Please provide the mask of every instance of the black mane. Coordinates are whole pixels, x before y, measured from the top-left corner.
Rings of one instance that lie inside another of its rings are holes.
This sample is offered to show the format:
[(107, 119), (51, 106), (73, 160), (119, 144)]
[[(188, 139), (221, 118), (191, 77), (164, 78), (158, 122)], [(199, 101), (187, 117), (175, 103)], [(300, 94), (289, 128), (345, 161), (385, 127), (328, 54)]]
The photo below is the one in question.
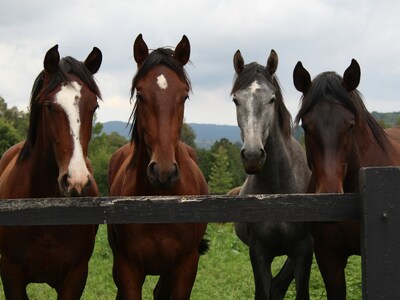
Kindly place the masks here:
[[(174, 57), (174, 50), (167, 48), (158, 48), (151, 52), (135, 75), (132, 81), (131, 94), (131, 99), (133, 98), (136, 90), (137, 83), (153, 68), (158, 65), (164, 65), (173, 70), (178, 76), (182, 80), (186, 82), (191, 90), (191, 84), (188, 76), (186, 72), (181, 63), (177, 61)], [(139, 140), (137, 129), (137, 103), (136, 101), (129, 120), (132, 121), (130, 132), (131, 132), (131, 142), (138, 144)]]
[(297, 125), (304, 116), (317, 102), (322, 100), (335, 102), (339, 101), (341, 103), (355, 115), (356, 120), (356, 124), (358, 124), (361, 130), (366, 130), (366, 128), (370, 128), (376, 140), (383, 149), (387, 149), (389, 142), (386, 133), (371, 114), (367, 110), (363, 102), (361, 93), (357, 90), (351, 92), (347, 92), (342, 84), (343, 80), (341, 76), (334, 72), (324, 72), (319, 75), (313, 80), (310, 88), (306, 95), (301, 98), (301, 107), (295, 119)]
[(266, 67), (254, 62), (253, 63), (247, 64), (240, 73), (239, 75), (236, 75), (231, 93), (231, 96), (240, 89), (244, 89), (254, 82), (256, 80), (260, 82), (269, 82), (274, 87), (276, 100), (275, 101), (275, 107), (278, 118), (279, 125), (282, 132), (285, 137), (288, 138), (291, 136), (292, 124), (291, 116), (284, 103), (282, 92), (280, 84), (276, 75), (270, 75)]
[(49, 94), (61, 84), (70, 83), (73, 81), (71, 75), (78, 77), (97, 97), (101, 99), (101, 94), (92, 73), (88, 70), (84, 63), (79, 61), (72, 57), (68, 56), (60, 60), (59, 67), (56, 73), (51, 75), (46, 86), (44, 84), (45, 70), (41, 71), (35, 80), (32, 88), (29, 108), (30, 112), (30, 117), (28, 131), (25, 143), (18, 158), (18, 163), (29, 157), (31, 150), (35, 145), (37, 136), (36, 137), (41, 101), (43, 100), (43, 96)]

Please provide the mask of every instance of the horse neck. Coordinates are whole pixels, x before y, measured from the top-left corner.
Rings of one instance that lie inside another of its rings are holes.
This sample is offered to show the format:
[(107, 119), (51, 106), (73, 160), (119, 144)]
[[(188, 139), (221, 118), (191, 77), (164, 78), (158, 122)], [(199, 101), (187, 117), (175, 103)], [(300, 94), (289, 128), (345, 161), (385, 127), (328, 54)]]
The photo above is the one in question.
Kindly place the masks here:
[(289, 139), (285, 138), (277, 124), (272, 129), (269, 135), (265, 148), (267, 156), (263, 167), (259, 173), (254, 175), (254, 180), (258, 182), (269, 189), (268, 192), (272, 193), (289, 192), (293, 188), (297, 191), (296, 175), (294, 169), (295, 162), (292, 158), (294, 150), (290, 137)]
[(344, 181), (344, 192), (359, 192), (359, 171), (362, 167), (395, 165), (394, 161), (391, 157), (393, 154), (394, 150), (390, 144), (386, 150), (379, 144), (369, 127), (368, 126), (365, 132), (356, 134), (354, 136), (353, 144), (351, 156), (347, 169), (346, 177)]
[(53, 152), (50, 145), (44, 147), (38, 139), (33, 147), (29, 156), (21, 165), (27, 166), (25, 173), (27, 182), (29, 186), (29, 197), (37, 197), (60, 196), (60, 192), (58, 186), (58, 166)]

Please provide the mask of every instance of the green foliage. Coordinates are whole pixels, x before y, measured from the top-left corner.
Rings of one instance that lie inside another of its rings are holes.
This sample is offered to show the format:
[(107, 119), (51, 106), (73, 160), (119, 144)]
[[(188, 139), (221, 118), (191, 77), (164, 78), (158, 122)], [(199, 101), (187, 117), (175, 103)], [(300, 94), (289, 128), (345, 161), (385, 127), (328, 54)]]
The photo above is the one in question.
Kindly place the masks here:
[(100, 194), (103, 195), (108, 195), (108, 182), (107, 178), (108, 166), (109, 161), (113, 153), (120, 147), (128, 142), (125, 138), (114, 132), (108, 135), (104, 133), (100, 133), (102, 129), (102, 125), (100, 123), (96, 123), (93, 127), (93, 136), (89, 148), (89, 157), (92, 163), (94, 176), (99, 188)]
[(25, 139), (29, 121), (27, 112), (19, 111), (15, 106), (8, 109), (8, 106), (4, 99), (5, 98), (0, 97), (0, 152), (0, 156), (9, 148), (15, 144)]
[(0, 138), (1, 136), (0, 143), (0, 156), (9, 148), (20, 141), (21, 139), (20, 135), (10, 122), (2, 118), (0, 118)]
[(195, 149), (196, 147), (195, 141), (196, 137), (196, 135), (194, 131), (191, 127), (191, 126), (184, 122), (181, 131), (181, 140), (188, 145)]
[[(231, 222), (224, 224), (208, 224), (207, 237), (210, 242), (210, 250), (200, 258), (197, 276), (192, 292), (191, 299), (196, 300), (245, 300), (254, 299), (254, 283), (248, 249), (236, 236)], [(112, 276), (112, 254), (107, 242), (106, 225), (100, 225), (96, 240), (94, 252), (89, 264), (89, 274), (82, 300), (111, 300), (116, 298), (116, 288)], [(347, 299), (352, 300), (361, 299), (361, 267), (360, 256), (350, 256), (346, 269), (347, 289)], [(310, 299), (326, 299), (326, 293), (322, 279), (314, 259), (311, 271), (310, 284)], [(28, 289), (28, 295), (30, 300), (56, 299), (54, 290), (44, 284), (29, 284)], [(153, 299), (152, 292), (157, 280), (157, 276), (148, 276), (143, 289), (143, 299)], [(274, 260), (272, 270), (275, 275), (283, 264), (286, 258), (282, 255)], [(295, 300), (295, 286), (293, 281), (284, 299)], [(0, 300), (4, 297), (1, 285), (0, 287)]]
[(399, 112), (379, 113), (374, 111), (370, 114), (378, 121), (378, 123), (384, 126), (383, 128), (386, 128), (396, 126), (400, 117), (400, 112)]
[(214, 152), (212, 153), (214, 162), (211, 168), (210, 180), (209, 182), (210, 192), (213, 194), (224, 194), (228, 192), (232, 187), (232, 175), (229, 169), (229, 165), (227, 153), (226, 149), (221, 146), (216, 148)]
[[(216, 141), (210, 150), (202, 149), (197, 149), (197, 153), (200, 167), (207, 181), (210, 185), (216, 184), (215, 181), (212, 183), (213, 180), (211, 176), (213, 167), (218, 167), (218, 168), (222, 167), (216, 165), (222, 163), (217, 161), (220, 160), (220, 148), (224, 149), (227, 162), (226, 170), (224, 172), (229, 175), (230, 179), (230, 186), (228, 187), (224, 184), (223, 192), (220, 188), (221, 194), (227, 192), (233, 187), (242, 185), (246, 177), (241, 160), (240, 155), (240, 151), (241, 145), (237, 143), (233, 144), (229, 140), (225, 139), (220, 139), (222, 140)], [(211, 189), (212, 193), (220, 193), (220, 192), (216, 192)], [(220, 181), (226, 180), (223, 176)]]
[(236, 143), (234, 144), (229, 141), (230, 140), (224, 139), (215, 142), (215, 143), (211, 148), (212, 153), (221, 146), (226, 150), (228, 158), (228, 169), (232, 177), (232, 184), (231, 188), (233, 187), (242, 185), (245, 180), (246, 176), (243, 165), (240, 155), (241, 144)]

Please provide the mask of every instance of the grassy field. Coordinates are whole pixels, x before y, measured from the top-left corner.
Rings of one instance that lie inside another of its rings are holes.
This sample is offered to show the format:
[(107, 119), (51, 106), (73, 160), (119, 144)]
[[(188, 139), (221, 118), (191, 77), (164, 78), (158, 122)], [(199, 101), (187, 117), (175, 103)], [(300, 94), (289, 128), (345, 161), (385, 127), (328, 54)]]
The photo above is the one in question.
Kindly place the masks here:
[[(225, 224), (210, 224), (207, 231), (210, 242), (210, 251), (200, 259), (198, 274), (192, 293), (191, 299), (198, 300), (247, 300), (254, 299), (254, 287), (252, 271), (248, 256), (248, 249), (236, 237), (231, 223)], [(108, 245), (105, 226), (101, 225), (98, 234), (94, 253), (90, 263), (89, 275), (85, 291), (82, 300), (108, 300), (115, 299), (116, 289), (111, 275), (112, 261), (112, 255)], [(361, 280), (360, 257), (351, 257), (346, 270), (348, 299), (353, 300), (361, 299)], [(310, 282), (310, 289), (311, 299), (327, 299), (319, 271), (314, 261)], [(40, 284), (30, 284), (28, 288), (28, 294), (31, 300), (56, 299), (56, 293), (46, 285)], [(149, 277), (145, 283), (143, 299), (152, 299), (152, 289), (156, 282), (157, 277)], [(294, 285), (292, 284), (285, 299), (295, 299)], [(282, 264), (285, 258), (280, 256), (274, 264), (275, 273)], [(0, 292), (0, 299), (4, 299), (4, 293)]]

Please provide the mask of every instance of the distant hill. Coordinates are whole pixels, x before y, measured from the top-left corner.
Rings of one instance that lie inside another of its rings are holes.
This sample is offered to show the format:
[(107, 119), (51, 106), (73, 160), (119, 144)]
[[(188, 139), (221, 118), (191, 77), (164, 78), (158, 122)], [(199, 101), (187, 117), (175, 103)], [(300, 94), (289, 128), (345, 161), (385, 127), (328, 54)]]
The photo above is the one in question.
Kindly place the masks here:
[[(204, 124), (190, 123), (189, 124), (196, 134), (196, 138), (195, 142), (198, 147), (208, 149), (218, 140), (225, 138), (234, 143), (241, 143), (240, 132), (239, 126), (228, 125)], [(129, 132), (130, 128), (129, 124), (128, 127), (125, 122), (119, 121), (112, 121), (103, 123), (103, 133), (109, 134), (115, 132), (129, 139), (130, 137)], [(400, 118), (400, 112), (384, 113), (372, 112), (372, 114), (376, 119), (380, 123), (390, 127), (395, 126)], [(297, 126), (293, 129), (293, 134), (296, 139), (300, 140), (303, 135), (303, 131), (301, 127)]]
[[(240, 131), (238, 127), (239, 126), (227, 125), (203, 124), (189, 123), (187, 124), (193, 129), (196, 134), (196, 139), (195, 141), (197, 146), (203, 148), (209, 148), (218, 140), (225, 138), (234, 143), (241, 141), (240, 136)], [(111, 121), (103, 123), (103, 132), (109, 134), (115, 132), (129, 139), (130, 137), (129, 133), (130, 125), (127, 126), (125, 122), (119, 121)]]
[(109, 134), (113, 132), (115, 132), (122, 136), (126, 137), (128, 140), (130, 137), (129, 133), (130, 129), (130, 125), (128, 123), (128, 127), (126, 122), (118, 121), (111, 121), (103, 123), (103, 131), (104, 133)]

